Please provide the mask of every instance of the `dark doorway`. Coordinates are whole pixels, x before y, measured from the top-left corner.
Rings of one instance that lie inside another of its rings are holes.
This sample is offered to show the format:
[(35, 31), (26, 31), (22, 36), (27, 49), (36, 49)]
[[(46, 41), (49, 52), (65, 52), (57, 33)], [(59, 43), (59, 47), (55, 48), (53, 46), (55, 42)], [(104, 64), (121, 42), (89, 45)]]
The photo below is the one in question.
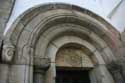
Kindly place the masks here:
[(78, 70), (72, 69), (74, 70), (70, 69), (57, 69), (56, 72), (56, 83), (90, 83), (89, 74), (87, 70)]

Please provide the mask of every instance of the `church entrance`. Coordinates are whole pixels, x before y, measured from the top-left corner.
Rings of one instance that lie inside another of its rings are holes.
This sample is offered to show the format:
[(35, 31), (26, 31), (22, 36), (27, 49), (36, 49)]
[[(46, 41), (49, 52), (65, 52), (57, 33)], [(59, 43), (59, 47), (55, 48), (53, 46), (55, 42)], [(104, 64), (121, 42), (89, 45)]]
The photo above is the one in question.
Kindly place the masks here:
[(56, 58), (56, 83), (90, 83), (89, 71), (92, 67), (93, 69), (93, 63), (89, 56), (87, 55), (86, 54), (84, 49), (78, 45), (73, 44), (69, 44), (69, 45), (62, 47), (58, 52)]
[(89, 71), (88, 70), (74, 69), (76, 68), (71, 69), (63, 68), (57, 68), (56, 73), (56, 83), (90, 83), (89, 75)]

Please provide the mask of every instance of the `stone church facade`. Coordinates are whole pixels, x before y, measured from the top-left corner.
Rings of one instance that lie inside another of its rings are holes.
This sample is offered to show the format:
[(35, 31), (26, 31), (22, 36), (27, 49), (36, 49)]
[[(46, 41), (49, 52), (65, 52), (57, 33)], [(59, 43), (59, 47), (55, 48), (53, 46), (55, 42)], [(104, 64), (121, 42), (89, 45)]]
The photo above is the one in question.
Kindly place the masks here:
[[(68, 81), (63, 81), (57, 80), (59, 74), (60, 78), (61, 77), (58, 71), (70, 71), (77, 72), (77, 71), (81, 72), (86, 71), (88, 72), (86, 76), (88, 75), (89, 83), (125, 83), (125, 70), (124, 59), (125, 51), (124, 53), (125, 47), (125, 39), (124, 32), (120, 33), (110, 24), (101, 17), (86, 9), (81, 8), (77, 6), (73, 5), (58, 3), (54, 3), (52, 4), (40, 5), (30, 9), (18, 18), (16, 20), (12, 25), (10, 29), (7, 32), (5, 36), (1, 35), (0, 64), (0, 83), (62, 83)], [(8, 12), (12, 6), (15, 1), (11, 0), (12, 2), (8, 7)], [(2, 18), (0, 24), (5, 24)], [(2, 17), (6, 14), (0, 14)], [(6, 16), (6, 20), (10, 12)], [(2, 25), (0, 28), (5, 28)], [(74, 83), (73, 81), (69, 83)], [(76, 83), (81, 83), (80, 81)], [(3, 34), (3, 32), (0, 33)]]

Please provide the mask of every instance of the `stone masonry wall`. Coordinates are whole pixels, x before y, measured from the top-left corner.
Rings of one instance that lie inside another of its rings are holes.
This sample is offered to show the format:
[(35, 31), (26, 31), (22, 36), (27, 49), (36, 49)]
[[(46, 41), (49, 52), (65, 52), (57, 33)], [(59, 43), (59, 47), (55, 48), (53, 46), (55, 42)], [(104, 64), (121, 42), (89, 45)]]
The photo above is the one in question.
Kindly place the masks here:
[(11, 11), (13, 7), (15, 0), (0, 0), (0, 45), (2, 40), (2, 35), (4, 31), (6, 24), (11, 13)]

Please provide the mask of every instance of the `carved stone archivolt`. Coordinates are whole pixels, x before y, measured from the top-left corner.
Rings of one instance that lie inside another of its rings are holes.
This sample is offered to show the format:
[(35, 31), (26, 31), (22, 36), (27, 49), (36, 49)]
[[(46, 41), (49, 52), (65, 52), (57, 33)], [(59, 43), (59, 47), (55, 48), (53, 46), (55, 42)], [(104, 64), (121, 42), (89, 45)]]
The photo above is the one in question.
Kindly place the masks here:
[(5, 62), (11, 62), (13, 58), (15, 51), (15, 47), (11, 44), (5, 44), (3, 45), (2, 56), (2, 61)]
[[(50, 4), (38, 7), (31, 9), (22, 15), (18, 19), (15, 23), (10, 29), (5, 36), (5, 38), (10, 39), (16, 47), (16, 53), (19, 53), (23, 51), (24, 53), (18, 54), (17, 55), (18, 57), (22, 56), (22, 54), (24, 54), (24, 56), (30, 55), (28, 57), (32, 55), (32, 57), (34, 53), (34, 55), (38, 56), (33, 58), (33, 67), (33, 69), (35, 65), (35, 72), (41, 72), (42, 68), (44, 70), (49, 67), (50, 72), (53, 65), (52, 64), (50, 67), (50, 61), (49, 62), (48, 58), (44, 58), (43, 56), (46, 56), (47, 45), (54, 39), (61, 36), (68, 35), (78, 36), (79, 37), (86, 40), (94, 46), (99, 49), (103, 48), (102, 42), (100, 42), (99, 38), (100, 38), (106, 42), (109, 47), (113, 49), (113, 48), (117, 47), (113, 44), (117, 41), (114, 42), (115, 39), (111, 40), (109, 34), (112, 31), (108, 31), (106, 30), (111, 30), (112, 25), (110, 25), (98, 16), (89, 11), (72, 5), (58, 4)], [(74, 67), (72, 66), (79, 67), (89, 67), (93, 65), (91, 61), (88, 56), (84, 55), (84, 52), (71, 48), (69, 49), (63, 50), (63, 51), (58, 54), (57, 53), (56, 64), (58, 66), (65, 66)], [(30, 76), (32, 80), (33, 75), (32, 77), (30, 71), (34, 70), (28, 65), (25, 64), (24, 66), (28, 66), (30, 67), (24, 67), (21, 65), (17, 65), (20, 67), (13, 67), (12, 63), (12, 68), (16, 70), (11, 70), (18, 75), (15, 75), (14, 82), (11, 83), (15, 83), (17, 82), (22, 83), (32, 83), (29, 80)], [(13, 58), (15, 52), (15, 48), (12, 44), (8, 43), (10, 44), (4, 44), (3, 47), (2, 56), (2, 60), (6, 62), (11, 62)], [(28, 55), (29, 51), (26, 47), (27, 50), (23, 49), (25, 44), (27, 44), (38, 50), (35, 50), (36, 53), (32, 52), (31, 55), (29, 53)], [(73, 25), (78, 25), (81, 27), (76, 27), (72, 26), (72, 27), (65, 25), (68, 27), (62, 26), (58, 28), (54, 28), (51, 26), (56, 26), (64, 23), (69, 24), (69, 23)], [(108, 56), (111, 58), (109, 53), (104, 53), (109, 55), (106, 56), (105, 56), (108, 61)], [(40, 78), (43, 76), (37, 73), (35, 77), (39, 76)], [(102, 83), (113, 83), (113, 82), (109, 82), (106, 81)], [(90, 33), (94, 33), (98, 36), (94, 36)], [(98, 74), (94, 74), (100, 77), (100, 73)], [(109, 80), (110, 81), (110, 78), (106, 78), (105, 80)], [(21, 73), (23, 72), (27, 72), (27, 73), (23, 74)], [(17, 81), (17, 79), (21, 79), (21, 81)], [(98, 71), (98, 68), (95, 68), (96, 71)], [(36, 44), (38, 44), (38, 49), (36, 45)], [(55, 62), (53, 62), (53, 63), (55, 67)], [(6, 81), (10, 83), (10, 81), (6, 80)], [(88, 34), (88, 31), (92, 31), (90, 32)], [(41, 37), (41, 42), (40, 40), (40, 35)], [(27, 58), (27, 60), (29, 59), (31, 58)], [(15, 59), (16, 61), (19, 59)], [(52, 72), (48, 74), (50, 75)], [(103, 78), (100, 80), (104, 80)], [(39, 83), (43, 83), (42, 81)], [(92, 83), (96, 83), (98, 82), (94, 82)], [(102, 69), (99, 70), (103, 71)], [(26, 80), (25, 81), (25, 82), (22, 81)], [(58, 9), (53, 9), (56, 8)], [(71, 34), (68, 33), (70, 32)], [(69, 34), (64, 34), (67, 33)], [(39, 42), (37, 43), (38, 40)], [(48, 82), (51, 83), (53, 82)]]

